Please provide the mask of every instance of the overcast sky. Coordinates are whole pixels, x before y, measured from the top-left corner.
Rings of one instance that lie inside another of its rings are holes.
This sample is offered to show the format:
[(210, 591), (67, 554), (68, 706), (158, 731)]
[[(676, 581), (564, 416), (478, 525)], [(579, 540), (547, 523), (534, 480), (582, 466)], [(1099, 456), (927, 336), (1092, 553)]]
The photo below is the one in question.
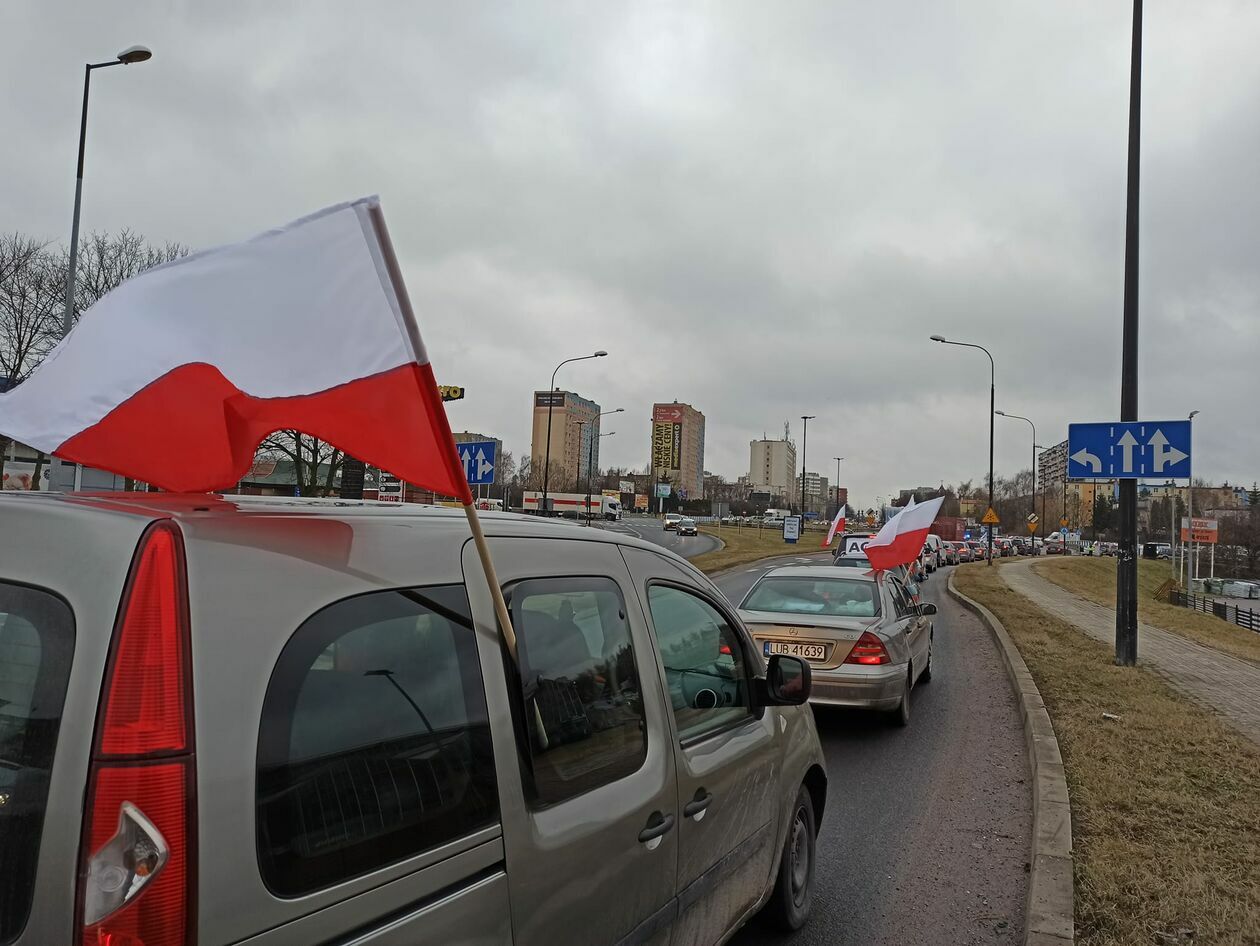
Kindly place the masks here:
[[(468, 398), (449, 407), (452, 426), (500, 436), (517, 453), (528, 451), (530, 396), (560, 359), (602, 347), (611, 357), (565, 367), (558, 383), (626, 414), (605, 420), (604, 464), (645, 465), (653, 400), (686, 400), (707, 415), (706, 468), (732, 478), (748, 471), (748, 440), (780, 431), (809, 412), (809, 466), (834, 478), (834, 456), (847, 457), (842, 482), (862, 506), (897, 488), (983, 478), (987, 462), (988, 362), (980, 352), (931, 344), (932, 333), (987, 344), (997, 360), (997, 407), (1034, 418), (1043, 445), (1064, 439), (1068, 422), (1118, 418), (1130, 5), (1119, 0), (715, 2), (422, 3), (10, 2), (0, 8), (5, 96), (0, 97), (0, 228), (67, 240), (83, 65), (137, 42), (154, 48), (151, 62), (94, 73), (83, 213), (84, 231), (124, 228), (197, 247), (236, 240), (336, 201), (379, 192), (440, 382), (466, 385)], [(1260, 5), (1246, 0), (1149, 0), (1146, 9), (1141, 294), (1141, 416), (1182, 417), (1196, 408), (1196, 472), (1219, 482), (1260, 479), (1260, 195), (1255, 171), (1260, 150)], [(1027, 424), (997, 418), (998, 474), (1030, 465)]]

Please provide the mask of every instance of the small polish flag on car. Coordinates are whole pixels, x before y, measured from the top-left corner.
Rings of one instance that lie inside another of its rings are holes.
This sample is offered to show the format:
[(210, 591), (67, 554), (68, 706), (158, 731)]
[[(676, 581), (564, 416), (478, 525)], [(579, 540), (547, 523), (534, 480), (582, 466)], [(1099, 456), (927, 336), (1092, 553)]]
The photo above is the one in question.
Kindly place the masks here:
[(323, 210), (240, 243), (206, 250), (143, 272), (99, 300), (24, 384), (0, 396), (0, 432), (42, 451), (176, 491), (206, 491), (232, 486), (248, 472), (259, 442), (276, 430), (299, 429), (404, 479), (469, 504), (472, 499), (415, 317), (410, 307), (376, 197), (369, 197)]
[(912, 498), (904, 510), (889, 520), (867, 544), (864, 551), (871, 564), (873, 570), (885, 570), (911, 563), (921, 554), (928, 534), (943, 502), (943, 497), (938, 497), (921, 504), (916, 504)]
[(847, 503), (841, 503), (837, 514), (830, 527), (825, 540), (822, 544), (822, 548), (826, 548), (830, 546), (836, 534), (845, 530), (846, 520)]

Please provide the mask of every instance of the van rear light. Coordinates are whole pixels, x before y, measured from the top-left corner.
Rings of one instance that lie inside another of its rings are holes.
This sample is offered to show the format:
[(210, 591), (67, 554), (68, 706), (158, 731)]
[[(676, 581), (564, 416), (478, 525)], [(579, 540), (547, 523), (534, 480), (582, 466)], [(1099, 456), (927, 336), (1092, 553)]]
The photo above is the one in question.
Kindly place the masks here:
[(173, 523), (166, 521), (152, 525), (140, 542), (116, 625), (102, 693), (83, 829), (77, 903), (77, 942), (83, 946), (176, 946), (195, 942), (194, 877), (196, 845), (194, 757), (189, 628), (185, 563), (181, 535)]
[(890, 663), (891, 659), (882, 641), (872, 633), (866, 630), (859, 638), (843, 662), (847, 664), (870, 665), (880, 665)]

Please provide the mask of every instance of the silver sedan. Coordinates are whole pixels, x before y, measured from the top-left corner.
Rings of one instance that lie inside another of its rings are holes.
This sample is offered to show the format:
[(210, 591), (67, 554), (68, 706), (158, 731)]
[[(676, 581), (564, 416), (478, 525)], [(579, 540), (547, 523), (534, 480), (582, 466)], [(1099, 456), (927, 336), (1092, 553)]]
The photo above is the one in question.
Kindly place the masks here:
[(752, 587), (740, 605), (740, 615), (764, 656), (783, 653), (809, 661), (812, 677), (811, 703), (888, 710), (899, 725), (910, 723), (912, 687), (931, 678), (935, 604), (915, 604), (901, 577), (885, 572), (873, 574), (853, 569), (839, 570), (830, 566), (787, 566), (770, 570)]

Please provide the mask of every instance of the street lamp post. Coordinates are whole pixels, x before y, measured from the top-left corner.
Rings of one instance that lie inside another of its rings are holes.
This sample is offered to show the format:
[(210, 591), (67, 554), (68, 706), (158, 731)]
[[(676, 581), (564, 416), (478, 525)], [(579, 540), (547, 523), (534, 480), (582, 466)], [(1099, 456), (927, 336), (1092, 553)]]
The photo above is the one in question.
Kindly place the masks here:
[[(1045, 490), (1041, 490), (1041, 513), (1040, 522), (1044, 525), (1046, 517), (1046, 494)], [(1043, 451), (1047, 448), (1042, 445), (1034, 443), (1034, 451)], [(1034, 541), (1034, 555), (1036, 550)], [(1043, 536), (1043, 547), (1045, 541)]]
[[(989, 465), (989, 473), (988, 477), (989, 493), (988, 508), (992, 511), (994, 500), (994, 481), (993, 466), (994, 452), (995, 378), (995, 369), (993, 357), (986, 347), (976, 344), (948, 340), (939, 335), (931, 335), (930, 339), (940, 343), (978, 349), (984, 352), (990, 360), (991, 370), (990, 408), (989, 417), (990, 422)], [(993, 565), (993, 526), (988, 525), (988, 554), (987, 559), (989, 566)]]
[(802, 448), (801, 500), (801, 524), (803, 529), (805, 518), (806, 492), (805, 493), (806, 471), (806, 455), (807, 433), (807, 427), (809, 419), (813, 419), (818, 415), (802, 415), (803, 425)]
[[(623, 412), (625, 408), (619, 408), (608, 411), (600, 412), (592, 423), (592, 435), (589, 440), (588, 453), (588, 462), (586, 474), (587, 495), (586, 502), (587, 524), (590, 524), (590, 500), (592, 495), (590, 483), (593, 465), (593, 457), (599, 423), (599, 418), (606, 416)], [(601, 437), (606, 435), (598, 434)]]
[(841, 507), (839, 495), (839, 484), (841, 467), (841, 463), (846, 457), (835, 457), (837, 464), (837, 474), (834, 486), (837, 506), (833, 516), (839, 514)]
[(91, 74), (93, 70), (119, 65), (128, 65), (143, 62), (151, 58), (152, 52), (145, 46), (132, 46), (119, 53), (114, 61), (85, 64), (84, 84), (76, 174), (76, 181), (67, 279), (65, 291), (65, 307), (63, 315), (63, 338), (72, 329), (80, 218), (89, 94)]
[(607, 351), (599, 350), (590, 355), (578, 356), (567, 359), (558, 364), (553, 372), (548, 390), (548, 402), (547, 430), (544, 459), (543, 491), (540, 506), (540, 513), (544, 515), (548, 514), (549, 464), (552, 429), (552, 420), (554, 403), (555, 381), (559, 369), (568, 363), (607, 356)]
[[(1035, 426), (1029, 418), (1018, 415), (1010, 414), (1000, 410), (994, 411), (997, 415), (1009, 418), (1022, 420), (1028, 423), (1032, 429), (1032, 441), (1033, 445), (1032, 460), (1032, 485), (1031, 490), (1032, 496), (1031, 500), (1032, 510), (1032, 514), (1036, 516), (1036, 488), (1037, 484), (1036, 475), (1036, 437)], [(1035, 550), (1035, 538), (1034, 540), (1034, 552)]]
[[(1198, 567), (1198, 556), (1197, 545), (1194, 541), (1193, 514), (1193, 476), (1191, 476), (1188, 485), (1187, 505), (1188, 533), (1187, 537), (1190, 548), (1190, 564), (1187, 571), (1187, 576), (1190, 581), (1197, 577)], [(1187, 416), (1192, 425), (1194, 417), (1201, 411), (1194, 410)], [(1182, 554), (1184, 560), (1187, 543), (1182, 543)]]

